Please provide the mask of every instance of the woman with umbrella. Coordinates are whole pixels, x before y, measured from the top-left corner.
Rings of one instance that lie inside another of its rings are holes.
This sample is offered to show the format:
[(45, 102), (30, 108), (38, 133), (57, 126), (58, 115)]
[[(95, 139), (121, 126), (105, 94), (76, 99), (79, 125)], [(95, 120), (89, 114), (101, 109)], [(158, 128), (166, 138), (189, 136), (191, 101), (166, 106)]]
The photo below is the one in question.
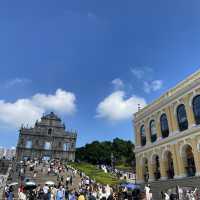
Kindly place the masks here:
[(29, 181), (25, 183), (25, 187), (24, 188), (26, 192), (27, 196), (27, 199), (31, 200), (35, 200), (36, 198), (36, 191), (35, 190), (37, 186), (36, 186), (35, 182)]

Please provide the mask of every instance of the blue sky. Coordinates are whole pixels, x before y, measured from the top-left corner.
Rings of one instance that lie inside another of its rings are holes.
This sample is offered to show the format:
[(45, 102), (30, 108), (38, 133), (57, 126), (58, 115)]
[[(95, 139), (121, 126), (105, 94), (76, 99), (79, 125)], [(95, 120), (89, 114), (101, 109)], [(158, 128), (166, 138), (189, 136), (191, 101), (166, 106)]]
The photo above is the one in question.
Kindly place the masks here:
[(134, 140), (131, 119), (131, 114), (136, 111), (137, 104), (145, 105), (154, 100), (187, 76), (199, 69), (200, 61), (200, 22), (199, 1), (172, 0), (164, 1), (157, 0), (153, 1), (117, 0), (103, 0), (43, 1), (1, 1), (0, 6), (0, 123), (0, 146), (12, 146), (17, 143), (19, 123), (30, 124), (44, 112), (53, 110), (61, 116), (69, 129), (76, 129), (78, 133), (78, 147), (94, 140), (109, 140), (116, 137)]

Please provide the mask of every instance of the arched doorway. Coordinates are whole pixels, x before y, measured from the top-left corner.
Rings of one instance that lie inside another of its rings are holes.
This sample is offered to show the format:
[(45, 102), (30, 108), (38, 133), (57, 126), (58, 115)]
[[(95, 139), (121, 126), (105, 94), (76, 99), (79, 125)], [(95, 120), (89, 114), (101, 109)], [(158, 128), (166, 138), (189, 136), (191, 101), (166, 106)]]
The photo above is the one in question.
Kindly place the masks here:
[(185, 170), (187, 176), (195, 176), (196, 170), (196, 168), (194, 158), (192, 147), (189, 145), (187, 144), (183, 147), (182, 152), (182, 157)]
[(171, 152), (170, 151), (166, 151), (168, 152), (165, 152), (164, 160), (167, 162), (165, 164), (166, 172), (168, 179), (173, 179), (174, 177), (174, 169), (173, 160), (173, 156)]
[(152, 161), (154, 176), (155, 180), (159, 180), (161, 176), (160, 169), (160, 163), (159, 156), (158, 155), (154, 155), (152, 159)]
[(147, 158), (143, 158), (142, 163), (142, 171), (144, 182), (148, 182), (149, 178), (148, 162), (148, 159)]

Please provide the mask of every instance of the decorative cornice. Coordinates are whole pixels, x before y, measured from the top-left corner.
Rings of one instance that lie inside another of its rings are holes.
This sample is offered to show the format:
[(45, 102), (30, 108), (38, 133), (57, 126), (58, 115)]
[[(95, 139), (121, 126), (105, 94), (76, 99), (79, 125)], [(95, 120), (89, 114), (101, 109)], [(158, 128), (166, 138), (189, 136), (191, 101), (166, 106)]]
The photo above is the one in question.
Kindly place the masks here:
[(196, 137), (196, 135), (199, 135), (200, 129), (200, 125), (197, 125), (193, 127), (182, 132), (177, 132), (177, 133), (173, 135), (163, 139), (142, 147), (134, 149), (136, 154), (139, 153), (154, 149), (157, 147), (164, 146), (168, 144), (174, 143), (172, 144), (174, 144), (176, 140), (176, 144), (177, 143), (179, 139), (184, 139), (188, 136), (192, 135), (193, 133)]
[(153, 102), (136, 113), (134, 115), (134, 122), (137, 122), (141, 120), (147, 116), (151, 115), (156, 110), (158, 110), (165, 106), (179, 97), (188, 92), (192, 90), (190, 89), (199, 86), (200, 82), (200, 70), (190, 76), (173, 88), (167, 92), (159, 98)]

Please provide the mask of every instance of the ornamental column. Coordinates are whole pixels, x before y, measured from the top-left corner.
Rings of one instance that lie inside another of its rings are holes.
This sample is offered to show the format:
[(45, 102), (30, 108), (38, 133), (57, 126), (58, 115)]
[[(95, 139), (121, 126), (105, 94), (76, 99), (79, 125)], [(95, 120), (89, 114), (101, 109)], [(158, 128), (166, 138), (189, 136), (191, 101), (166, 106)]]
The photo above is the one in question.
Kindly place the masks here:
[(177, 162), (178, 166), (177, 164), (179, 173), (178, 176), (179, 178), (186, 177), (186, 172), (184, 158), (181, 154), (179, 144), (177, 144), (179, 143), (175, 144), (176, 154), (177, 152), (176, 156)]
[(143, 169), (140, 163), (139, 157), (136, 157), (136, 179), (137, 183), (143, 183), (144, 181), (144, 177), (142, 177), (142, 169)]
[(176, 151), (175, 144), (172, 144), (170, 147), (172, 155), (173, 164), (174, 170), (174, 178), (177, 178), (179, 173), (178, 168), (178, 164), (177, 160)]
[(149, 159), (148, 162), (148, 166), (149, 178), (149, 182), (153, 181), (154, 179), (154, 169), (152, 161)]
[(184, 102), (185, 107), (187, 115), (188, 122), (189, 128), (193, 127), (195, 125), (195, 121), (193, 112), (192, 105), (191, 106), (189, 102), (190, 100), (190, 96), (192, 95), (186, 95), (183, 100)]
[(174, 111), (175, 103), (174, 105), (170, 105), (169, 110), (170, 115), (170, 119), (172, 130), (171, 134), (172, 132), (175, 133), (179, 131), (177, 120), (177, 117), (174, 115), (176, 115), (176, 111)]
[(148, 122), (148, 119), (146, 119), (145, 122), (144, 127), (145, 125), (145, 131), (147, 142), (147, 144), (150, 144), (151, 142), (151, 136)]
[(192, 141), (192, 147), (194, 158), (196, 170), (196, 176), (200, 176), (200, 154), (197, 147), (197, 142), (195, 137), (193, 137), (191, 143)]
[(168, 106), (165, 110), (167, 117), (169, 132), (169, 134), (173, 132), (174, 132), (173, 125), (173, 120), (174, 120), (171, 115), (171, 113), (170, 106)]
[(139, 124), (137, 124), (134, 126), (135, 132), (136, 146), (140, 147), (141, 145), (141, 138), (140, 131)]
[(156, 118), (156, 124), (157, 136), (157, 140), (163, 139), (162, 138), (161, 129), (160, 124), (159, 113)]
[(167, 163), (167, 160), (161, 159), (160, 162), (160, 166), (161, 180), (166, 180), (167, 178), (167, 171), (166, 167)]

